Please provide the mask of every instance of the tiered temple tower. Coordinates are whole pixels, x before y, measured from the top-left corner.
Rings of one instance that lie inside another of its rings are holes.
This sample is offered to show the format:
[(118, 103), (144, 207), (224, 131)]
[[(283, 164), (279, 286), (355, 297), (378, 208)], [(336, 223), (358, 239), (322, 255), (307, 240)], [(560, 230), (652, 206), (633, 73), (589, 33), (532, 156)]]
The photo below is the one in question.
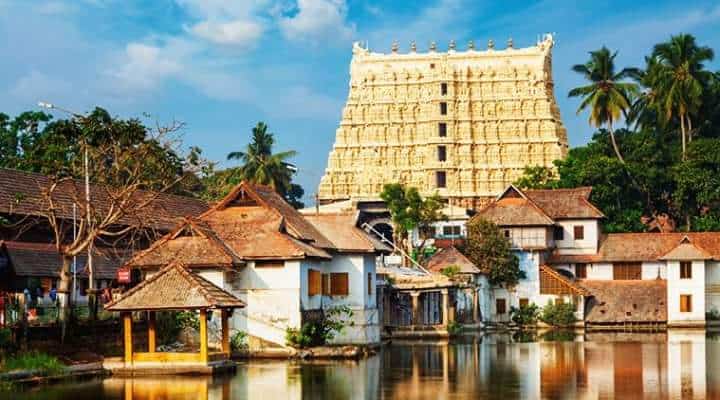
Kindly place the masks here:
[(409, 53), (400, 54), (396, 42), (390, 54), (373, 53), (355, 42), (350, 69), (350, 90), (325, 173), (319, 186), (319, 199), (324, 203), (345, 200), (377, 200), (384, 184), (398, 182), (417, 187), (425, 195), (438, 193), (452, 204), (472, 209), (499, 193), (521, 175), (525, 166), (553, 166), (552, 161), (565, 157), (567, 150), (567, 137), (554, 96), (551, 63), (552, 35), (547, 35), (533, 47), (514, 49), (510, 39), (506, 49), (495, 50), (492, 40), (485, 51), (476, 51), (471, 41), (466, 51), (456, 51), (454, 41), (447, 52), (438, 52), (433, 42), (428, 53), (417, 53), (414, 42)]

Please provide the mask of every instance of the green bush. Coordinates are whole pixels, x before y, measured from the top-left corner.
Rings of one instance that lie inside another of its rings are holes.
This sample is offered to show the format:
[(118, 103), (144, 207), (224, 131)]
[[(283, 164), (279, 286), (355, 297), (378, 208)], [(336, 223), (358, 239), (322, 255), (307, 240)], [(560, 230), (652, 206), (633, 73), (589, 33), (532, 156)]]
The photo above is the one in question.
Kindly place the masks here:
[(189, 311), (183, 311), (181, 312), (160, 312), (156, 314), (156, 328), (158, 335), (158, 343), (164, 345), (172, 343), (176, 341), (181, 331), (186, 328), (191, 328), (195, 330), (199, 330), (199, 317), (195, 312)]
[(452, 279), (459, 273), (460, 269), (457, 265), (451, 265), (446, 267), (441, 270), (441, 274), (451, 279)]
[(537, 323), (540, 312), (539, 308), (536, 304), (532, 303), (527, 305), (522, 305), (518, 308), (512, 306), (510, 309), (511, 320), (515, 323), (519, 325), (526, 326), (536, 325)]
[(458, 335), (461, 331), (462, 329), (461, 325), (458, 322), (454, 321), (450, 321), (447, 328), (449, 336), (454, 336)]
[(706, 320), (715, 321), (720, 320), (720, 311), (719, 311), (715, 308), (714, 308), (710, 310), (710, 311), (706, 313)]
[(5, 359), (1, 369), (3, 371), (26, 370), (32, 370), (39, 371), (46, 375), (57, 375), (61, 373), (65, 370), (65, 366), (55, 357), (35, 351), (24, 353)]
[(573, 324), (576, 320), (575, 315), (575, 306), (570, 303), (554, 303), (549, 301), (542, 311), (540, 318), (542, 321), (550, 325), (557, 326), (565, 326)]
[(247, 333), (242, 331), (236, 331), (232, 336), (230, 342), (231, 349), (234, 351), (237, 351), (245, 349), (248, 347), (247, 340)]
[(306, 322), (300, 329), (287, 327), (286, 332), (286, 341), (288, 345), (297, 348), (304, 348), (324, 345), (331, 341), (335, 336), (343, 331), (346, 326), (353, 326), (354, 322), (346, 322), (346, 320), (352, 318), (353, 314), (352, 310), (347, 306), (340, 306), (324, 311), (321, 319), (314, 321)]

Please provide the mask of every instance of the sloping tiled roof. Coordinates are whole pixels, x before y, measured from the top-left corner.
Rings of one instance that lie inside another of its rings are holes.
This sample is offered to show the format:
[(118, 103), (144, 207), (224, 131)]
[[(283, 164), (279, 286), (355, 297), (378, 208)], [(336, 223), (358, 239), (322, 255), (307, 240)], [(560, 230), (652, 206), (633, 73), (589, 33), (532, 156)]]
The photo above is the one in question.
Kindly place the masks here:
[(549, 216), (554, 219), (587, 218), (603, 218), (604, 216), (598, 209), (589, 202), (589, 199), (592, 189), (591, 187), (578, 187), (580, 188), (566, 189), (536, 190), (524, 190), (525, 195), (529, 198)]
[[(190, 267), (209, 266), (231, 266), (238, 265), (244, 260), (321, 258), (326, 259), (332, 258), (328, 250), (336, 251), (337, 247), (319, 232), (317, 228), (291, 207), (277, 194), (269, 192), (268, 188), (242, 183), (220, 202), (197, 218), (188, 218), (176, 229), (156, 242), (148, 249), (138, 254), (126, 264), (130, 267), (142, 267), (166, 265), (171, 262), (179, 262)], [(367, 242), (361, 249), (368, 252), (373, 252), (372, 243)], [(348, 238), (338, 237), (343, 245), (349, 244), (341, 241)], [(354, 239), (353, 245), (358, 247), (358, 239)], [(347, 229), (356, 229), (351, 225)], [(181, 233), (191, 232), (191, 235)]]
[(208, 308), (240, 308), (246, 306), (243, 302), (230, 293), (218, 287), (209, 281), (194, 273), (178, 263), (171, 263), (150, 278), (142, 282), (130, 290), (120, 298), (106, 305), (105, 309), (111, 311), (169, 310), (201, 309)]
[(692, 243), (688, 236), (685, 236), (677, 246), (660, 257), (660, 259), (667, 260), (701, 260), (712, 259), (712, 255), (708, 253), (708, 252)]
[(296, 210), (291, 206), (276, 192), (270, 187), (242, 182), (222, 200), (216, 205), (208, 213), (222, 210), (240, 198), (247, 196), (256, 202), (277, 213), (283, 218), (288, 232), (299, 240), (311, 242), (314, 246), (325, 249), (331, 249), (335, 246), (326, 238)]
[(565, 255), (553, 253), (547, 261), (553, 264), (578, 262), (582, 263), (624, 261), (654, 261), (659, 260), (681, 244), (686, 235), (693, 245), (703, 251), (703, 259), (710, 257), (716, 260), (720, 260), (720, 232), (699, 232), (675, 233), (616, 233), (604, 235), (600, 238), (598, 253), (589, 255)]
[(511, 185), (495, 200), (479, 211), (474, 218), (484, 218), (500, 226), (547, 226), (554, 225), (554, 221), (537, 205), (520, 190)]
[(587, 296), (591, 294), (588, 291), (577, 283), (562, 275), (552, 268), (545, 265), (541, 265), (539, 269), (540, 269), (540, 274), (546, 277), (555, 281), (564, 286), (569, 290), (574, 293), (578, 295)]
[(580, 283), (593, 295), (586, 305), (586, 322), (591, 323), (652, 322), (667, 322), (667, 284), (665, 280), (656, 279), (654, 280), (637, 280), (627, 281), (605, 280), (585, 280)]
[[(4, 251), (8, 258), (15, 275), (27, 277), (59, 277), (59, 272), (62, 266), (62, 258), (53, 244), (11, 241), (0, 242), (0, 251)], [(117, 270), (127, 258), (111, 250), (104, 251), (95, 247), (93, 259), (93, 265), (96, 279), (115, 279)], [(85, 252), (76, 257), (77, 272), (83, 276), (87, 276), (87, 256)]]
[(459, 272), (465, 274), (472, 274), (481, 273), (480, 269), (456, 248), (452, 246), (441, 250), (434, 254), (427, 262), (426, 269), (430, 271), (439, 273), (445, 268), (451, 266), (455, 266), (459, 267)]
[[(17, 170), (0, 168), (0, 212), (5, 214), (42, 216), (48, 205), (43, 193), (49, 189), (53, 182), (50, 178), (44, 175)], [(160, 194), (147, 191), (137, 191), (138, 203), (153, 196), (158, 196), (147, 205), (139, 215), (128, 215), (121, 219), (120, 223), (126, 225), (149, 226), (168, 230), (177, 225), (179, 218), (198, 215), (207, 210), (209, 206), (203, 200), (168, 194)], [(53, 192), (53, 198), (58, 216), (62, 218), (71, 219), (73, 215), (73, 197), (84, 197), (84, 183), (76, 180), (65, 180)], [(92, 184), (90, 189), (93, 206), (101, 212), (110, 206), (110, 189), (104, 186)]]
[[(308, 214), (303, 216), (320, 232), (331, 241), (336, 250), (342, 252), (358, 252), (373, 253), (377, 250), (386, 251), (390, 249), (378, 242), (374, 242), (370, 239), (370, 235), (364, 231), (356, 227), (356, 214), (352, 213), (340, 213), (338, 214), (324, 214), (314, 215)], [(375, 246), (383, 246), (380, 248)]]

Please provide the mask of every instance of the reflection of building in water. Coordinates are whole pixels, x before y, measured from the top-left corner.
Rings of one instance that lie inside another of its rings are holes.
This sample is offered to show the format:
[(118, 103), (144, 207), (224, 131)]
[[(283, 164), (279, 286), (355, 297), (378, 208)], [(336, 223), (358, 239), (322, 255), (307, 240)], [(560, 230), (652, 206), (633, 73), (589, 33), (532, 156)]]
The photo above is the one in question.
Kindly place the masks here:
[(206, 377), (191, 377), (187, 376), (179, 377), (162, 376), (164, 377), (121, 379), (114, 378), (103, 381), (104, 393), (122, 392), (122, 400), (158, 400), (162, 399), (185, 400), (228, 400), (238, 398), (236, 393), (232, 392), (229, 377), (220, 378)]

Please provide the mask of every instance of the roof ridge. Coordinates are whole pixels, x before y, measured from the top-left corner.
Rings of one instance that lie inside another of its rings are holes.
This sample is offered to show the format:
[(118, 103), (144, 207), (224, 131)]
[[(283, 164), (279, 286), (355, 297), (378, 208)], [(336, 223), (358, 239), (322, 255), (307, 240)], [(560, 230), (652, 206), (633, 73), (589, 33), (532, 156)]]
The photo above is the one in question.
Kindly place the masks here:
[(153, 282), (158, 279), (169, 270), (176, 267), (179, 263), (174, 261), (169, 263), (164, 267), (154, 274), (149, 278), (144, 280), (137, 285), (126, 292), (121, 297), (106, 304), (103, 308), (109, 308), (114, 306), (121, 301), (125, 299), (142, 288)]

